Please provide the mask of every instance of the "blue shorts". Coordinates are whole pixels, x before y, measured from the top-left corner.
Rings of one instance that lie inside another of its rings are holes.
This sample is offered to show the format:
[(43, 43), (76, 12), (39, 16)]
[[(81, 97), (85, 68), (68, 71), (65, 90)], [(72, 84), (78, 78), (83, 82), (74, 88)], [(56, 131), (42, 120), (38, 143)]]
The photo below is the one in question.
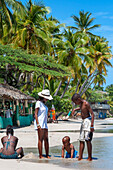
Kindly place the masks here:
[(1, 151), (0, 155), (0, 158), (5, 159), (18, 159), (18, 155), (16, 151), (15, 152), (15, 153), (11, 155), (4, 155)]
[[(73, 158), (76, 158), (78, 151), (75, 150), (73, 154)], [(66, 153), (66, 157), (64, 158), (71, 158), (71, 153), (70, 155), (67, 151)]]

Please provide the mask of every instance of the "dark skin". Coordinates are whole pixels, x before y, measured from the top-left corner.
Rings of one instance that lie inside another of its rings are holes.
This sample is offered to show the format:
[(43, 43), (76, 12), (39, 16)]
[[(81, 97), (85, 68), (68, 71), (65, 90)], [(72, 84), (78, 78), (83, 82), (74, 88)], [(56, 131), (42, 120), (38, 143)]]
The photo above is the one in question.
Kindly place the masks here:
[[(44, 143), (46, 155), (47, 158), (51, 158), (49, 156), (49, 149), (48, 134), (48, 129), (42, 129), (39, 124), (38, 119), (38, 114), (39, 108), (36, 108), (35, 111), (35, 116), (36, 122), (38, 126), (37, 125), (38, 131), (37, 129), (38, 135), (38, 146), (39, 154), (39, 158), (43, 158), (42, 154), (42, 150), (43, 140), (44, 142)], [(47, 101), (48, 100), (44, 98), (43, 102), (46, 103)]]
[(63, 138), (62, 143), (63, 141), (62, 152), (62, 158), (64, 158), (64, 150), (66, 150), (70, 155), (71, 153), (71, 158), (73, 158), (73, 154), (75, 150), (73, 144), (72, 145), (68, 139), (66, 139), (64, 140)]
[[(81, 115), (80, 113), (76, 115), (78, 116), (81, 116), (83, 120), (84, 119), (90, 117), (90, 113), (92, 118), (91, 121), (91, 126), (90, 131), (93, 132), (94, 132), (94, 115), (93, 111), (90, 106), (88, 102), (80, 98), (76, 99), (78, 100), (73, 101), (75, 104), (80, 106), (80, 107), (73, 109), (72, 114), (72, 116), (75, 112), (76, 111), (81, 110)], [(91, 141), (86, 141), (87, 145), (88, 153), (88, 159), (86, 160), (91, 161), (92, 161), (92, 146)], [(79, 152), (79, 156), (78, 160), (82, 160), (83, 154), (85, 143), (81, 141), (80, 142)]]
[[(1, 139), (2, 145), (3, 143), (3, 148), (1, 148), (0, 152), (1, 152), (5, 155), (11, 155), (15, 153), (15, 150), (17, 152), (18, 156), (23, 157), (24, 155), (23, 148), (21, 147), (17, 149), (16, 148), (18, 142), (18, 138), (12, 135), (11, 135), (9, 140), (8, 137), (9, 136), (5, 136)], [(10, 146), (8, 146), (8, 149), (6, 149), (6, 145), (8, 144), (3, 142), (8, 142), (6, 141), (10, 141)]]

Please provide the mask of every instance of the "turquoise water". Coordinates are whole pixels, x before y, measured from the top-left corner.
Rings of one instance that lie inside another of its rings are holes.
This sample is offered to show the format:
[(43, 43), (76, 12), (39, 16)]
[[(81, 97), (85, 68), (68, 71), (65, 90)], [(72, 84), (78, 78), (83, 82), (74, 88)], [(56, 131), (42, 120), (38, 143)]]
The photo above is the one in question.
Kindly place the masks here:
[[(102, 138), (93, 139), (92, 145), (93, 147), (93, 161), (91, 162), (87, 161), (87, 147), (85, 147), (84, 153), (83, 157), (85, 158), (81, 161), (79, 161), (75, 158), (76, 159), (62, 159), (61, 156), (61, 148), (62, 146), (51, 147), (50, 150), (51, 159), (43, 159), (39, 160), (39, 158), (30, 160), (26, 160), (24, 161), (29, 161), (37, 163), (46, 163), (55, 164), (62, 167), (69, 168), (80, 169), (84, 169), (86, 170), (93, 169), (91, 170), (96, 169), (96, 170), (103, 169), (107, 170), (109, 169), (113, 169), (113, 137), (106, 137)], [(29, 154), (27, 153), (32, 152), (37, 156), (38, 156), (38, 152), (37, 148), (28, 148), (24, 149), (25, 154)], [(78, 150), (79, 144), (78, 142), (74, 142), (75, 149)]]

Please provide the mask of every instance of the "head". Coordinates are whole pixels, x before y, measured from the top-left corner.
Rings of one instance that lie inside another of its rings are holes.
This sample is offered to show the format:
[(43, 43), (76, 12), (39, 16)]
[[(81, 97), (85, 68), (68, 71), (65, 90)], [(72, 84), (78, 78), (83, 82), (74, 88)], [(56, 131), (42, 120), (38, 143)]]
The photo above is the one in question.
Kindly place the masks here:
[(75, 104), (79, 105), (81, 102), (81, 98), (80, 94), (75, 93), (72, 97), (72, 99), (71, 99)]
[(6, 132), (7, 136), (10, 134), (13, 136), (14, 133), (13, 128), (11, 125), (8, 125), (6, 128)]
[(43, 97), (40, 97), (39, 95), (39, 100), (45, 104), (45, 103), (49, 100)]
[(45, 103), (49, 100), (52, 100), (53, 99), (51, 95), (50, 96), (50, 91), (47, 89), (43, 90), (42, 91), (38, 93), (39, 97), (39, 101), (40, 100), (44, 103)]
[(70, 137), (69, 136), (65, 136), (62, 140), (63, 145), (66, 146), (69, 144), (70, 144)]

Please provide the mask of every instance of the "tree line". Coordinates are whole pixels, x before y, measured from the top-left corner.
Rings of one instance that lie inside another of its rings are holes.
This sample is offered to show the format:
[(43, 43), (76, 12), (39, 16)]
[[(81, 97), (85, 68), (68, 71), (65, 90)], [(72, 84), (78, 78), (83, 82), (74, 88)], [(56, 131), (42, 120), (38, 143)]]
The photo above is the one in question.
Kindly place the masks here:
[(49, 12), (49, 8), (43, 4), (39, 2), (34, 3), (30, 0), (24, 6), (21, 2), (14, 0), (2, 0), (0, 3), (0, 65), (1, 72), (0, 75), (0, 81), (5, 82), (16, 87), (29, 94), (35, 97), (36, 93), (42, 89), (46, 88), (50, 89), (52, 95), (61, 97), (59, 99), (66, 98), (64, 99), (71, 97), (72, 94), (76, 92), (80, 94), (81, 96), (88, 97), (89, 91), (94, 89), (96, 85), (100, 86), (106, 82), (105, 78), (107, 74), (107, 68), (108, 66), (112, 67), (110, 60), (112, 57), (111, 49), (106, 38), (96, 35), (95, 36), (92, 32), (93, 29), (97, 29), (101, 26), (98, 24), (93, 25), (94, 18), (90, 15), (93, 15), (89, 12), (80, 11), (78, 16), (72, 15), (73, 21), (76, 26), (67, 26), (63, 23), (60, 23), (57, 19), (52, 16), (48, 17)]

